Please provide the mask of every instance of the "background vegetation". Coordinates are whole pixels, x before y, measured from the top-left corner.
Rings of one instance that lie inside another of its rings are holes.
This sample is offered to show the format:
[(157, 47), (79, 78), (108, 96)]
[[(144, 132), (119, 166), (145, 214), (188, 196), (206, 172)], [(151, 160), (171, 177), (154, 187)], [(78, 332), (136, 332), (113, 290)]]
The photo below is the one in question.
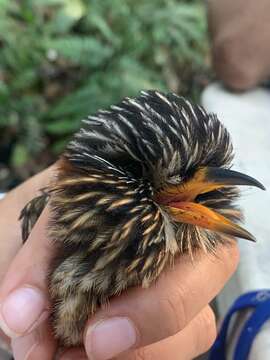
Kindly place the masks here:
[(134, 95), (141, 89), (157, 88), (165, 90), (169, 89), (196, 99), (207, 78), (208, 69), (207, 65), (208, 51), (205, 10), (200, 0), (157, 0), (153, 1), (141, 0), (17, 0), (0, 0), (0, 182), (2, 189), (50, 164), (62, 150), (73, 132), (79, 127), (82, 118), (100, 108), (119, 101), (121, 97)]

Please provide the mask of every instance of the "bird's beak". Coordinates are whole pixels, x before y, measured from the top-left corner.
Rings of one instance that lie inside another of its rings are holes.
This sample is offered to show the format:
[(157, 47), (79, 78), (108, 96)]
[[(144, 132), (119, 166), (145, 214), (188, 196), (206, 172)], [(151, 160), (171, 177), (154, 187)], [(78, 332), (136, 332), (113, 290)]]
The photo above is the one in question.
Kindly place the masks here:
[(202, 167), (188, 180), (179, 185), (170, 185), (160, 192), (155, 199), (158, 203), (165, 206), (175, 221), (194, 225), (218, 232), (254, 241), (256, 240), (249, 232), (213, 210), (202, 205), (196, 201), (197, 196), (203, 194), (226, 187), (241, 185), (254, 186), (259, 188), (265, 190), (264, 186), (259, 182), (253, 178), (244, 174), (232, 170), (213, 167)]

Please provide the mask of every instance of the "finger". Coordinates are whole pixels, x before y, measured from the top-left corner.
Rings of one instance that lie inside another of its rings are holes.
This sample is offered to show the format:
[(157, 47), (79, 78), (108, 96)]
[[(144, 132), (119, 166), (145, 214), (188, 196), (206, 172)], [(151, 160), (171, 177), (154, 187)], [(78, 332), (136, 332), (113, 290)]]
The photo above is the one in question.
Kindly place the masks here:
[[(184, 329), (175, 335), (156, 343), (121, 355), (117, 357), (117, 360), (151, 360), (155, 359), (164, 360), (170, 359), (171, 360), (189, 360), (207, 351), (212, 345), (216, 337), (216, 332), (215, 317), (212, 309), (207, 305)], [(79, 360), (87, 359), (86, 355), (83, 349), (73, 349), (65, 352), (59, 360), (73, 360), (81, 359)]]
[[(270, 50), (268, 45), (269, 41), (269, 20), (270, 4), (268, 0), (262, 0), (258, 2), (242, 0), (230, 0), (224, 1), (208, 0), (208, 23), (212, 46), (213, 65), (218, 76), (228, 87), (234, 90), (239, 91), (247, 90), (257, 85), (269, 77), (270, 71)], [(241, 21), (238, 20), (241, 15)]]
[[(31, 200), (34, 196), (38, 194), (39, 189), (45, 187), (49, 182), (54, 170), (54, 166), (51, 167), (34, 176), (8, 193), (7, 194), (4, 199), (0, 200), (0, 227), (1, 231), (0, 242), (0, 282), (1, 282), (12, 260), (20, 248), (22, 243), (21, 232), (21, 225), (19, 219), (20, 212), (27, 202)], [(10, 342), (8, 337), (0, 330), (0, 336), (7, 344)]]
[(211, 308), (207, 306), (187, 325), (185, 329), (173, 336), (149, 346), (141, 348), (137, 350), (121, 356), (117, 357), (117, 360), (151, 360), (155, 359), (164, 360), (189, 360), (200, 355), (209, 350), (213, 343), (216, 337), (216, 332), (215, 317)]
[(25, 336), (20, 337), (12, 340), (11, 344), (13, 356), (15, 360), (52, 360), (54, 354), (56, 350), (56, 344), (52, 336), (52, 332), (47, 322), (44, 322), (35, 330), (31, 333)]
[[(18, 254), (14, 260), (4, 280), (0, 293), (2, 327), (8, 335), (15, 338), (12, 342), (12, 347), (14, 354), (15, 360), (20, 360), (27, 356), (27, 359), (33, 359), (46, 360), (52, 359), (52, 355), (55, 350), (56, 344), (49, 329), (48, 322), (44, 322), (49, 313), (49, 307), (47, 298), (46, 275), (47, 262), (51, 250), (50, 243), (47, 243), (46, 232), (46, 227), (48, 214), (46, 209), (42, 215), (25, 245)], [(11, 322), (11, 327), (5, 323), (7, 319)], [(6, 299), (3, 302), (2, 297)]]
[(112, 300), (110, 306), (99, 311), (89, 322), (85, 335), (85, 346), (88, 356), (101, 360), (109, 359), (131, 348), (143, 347), (159, 341), (175, 334), (182, 330), (199, 311), (215, 297), (235, 270), (238, 260), (238, 251), (236, 245), (224, 247), (219, 247), (216, 256), (197, 256), (192, 263), (188, 257), (182, 257), (177, 260), (173, 269), (166, 271), (159, 279), (156, 284), (148, 289), (133, 289)]
[(4, 254), (4, 256), (0, 255), (0, 281), (1, 281), (7, 270), (10, 263), (22, 245), (21, 230), (21, 224), (19, 220), (19, 216), (22, 209), (34, 196), (38, 194), (39, 189), (45, 187), (49, 182), (55, 167), (51, 167), (38, 174), (8, 193), (5, 198), (0, 200), (0, 227), (1, 231), (0, 240), (0, 254)]
[[(49, 312), (49, 306), (46, 281), (46, 276), (49, 259), (53, 250), (52, 245), (48, 240), (46, 234), (46, 228), (48, 217), (48, 210), (45, 209), (33, 230), (27, 242), (19, 252), (12, 263), (3, 281), (0, 291), (0, 325), (2, 329), (9, 336), (14, 339), (31, 333), (35, 330), (48, 318)], [(39, 344), (38, 348), (39, 354), (43, 351), (44, 357), (47, 352), (46, 345), (51, 342), (49, 333), (43, 332), (42, 340)], [(34, 344), (35, 337), (28, 336), (25, 342), (17, 342), (17, 350), (22, 345), (24, 353), (27, 347), (29, 351)], [(39, 360), (43, 360), (42, 356), (38, 356)]]

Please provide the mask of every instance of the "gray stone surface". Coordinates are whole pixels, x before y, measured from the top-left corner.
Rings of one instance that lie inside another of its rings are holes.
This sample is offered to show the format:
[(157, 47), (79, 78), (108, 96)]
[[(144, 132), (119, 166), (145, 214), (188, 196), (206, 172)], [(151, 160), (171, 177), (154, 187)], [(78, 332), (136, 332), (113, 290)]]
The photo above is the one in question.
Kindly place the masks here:
[(7, 349), (6, 343), (5, 345), (0, 338), (0, 360), (12, 360), (12, 356)]
[[(260, 88), (241, 94), (233, 94), (228, 92), (218, 84), (212, 84), (202, 93), (202, 104), (208, 111), (217, 113), (220, 120), (226, 125), (232, 136), (236, 155), (233, 169), (244, 172), (255, 177), (264, 184), (266, 188), (270, 190), (270, 91)], [(251, 290), (270, 288), (270, 241), (269, 237), (270, 231), (270, 192), (244, 188), (242, 192), (241, 206), (244, 210), (246, 227), (257, 239), (257, 243), (253, 243), (243, 240), (239, 240), (241, 258), (238, 270), (234, 276), (217, 299), (218, 311), (222, 317), (236, 298), (241, 294)], [(270, 323), (268, 322), (257, 337), (250, 353), (249, 360), (270, 360)], [(239, 320), (239, 326), (241, 326), (241, 320)]]
[(8, 354), (8, 353), (3, 350), (0, 349), (0, 360), (12, 360), (12, 356)]

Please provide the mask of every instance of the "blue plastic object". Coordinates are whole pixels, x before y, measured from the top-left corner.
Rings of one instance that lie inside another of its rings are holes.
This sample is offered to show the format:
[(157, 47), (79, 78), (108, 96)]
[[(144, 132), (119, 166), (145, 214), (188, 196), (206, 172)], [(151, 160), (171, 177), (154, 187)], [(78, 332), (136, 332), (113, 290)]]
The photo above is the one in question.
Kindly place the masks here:
[(230, 322), (234, 314), (241, 310), (253, 308), (254, 310), (244, 325), (242, 329), (234, 351), (233, 360), (247, 360), (253, 342), (256, 336), (265, 322), (270, 319), (270, 290), (261, 290), (247, 293), (239, 297), (232, 306), (225, 317), (217, 338), (210, 352), (209, 360), (226, 360), (226, 341)]

